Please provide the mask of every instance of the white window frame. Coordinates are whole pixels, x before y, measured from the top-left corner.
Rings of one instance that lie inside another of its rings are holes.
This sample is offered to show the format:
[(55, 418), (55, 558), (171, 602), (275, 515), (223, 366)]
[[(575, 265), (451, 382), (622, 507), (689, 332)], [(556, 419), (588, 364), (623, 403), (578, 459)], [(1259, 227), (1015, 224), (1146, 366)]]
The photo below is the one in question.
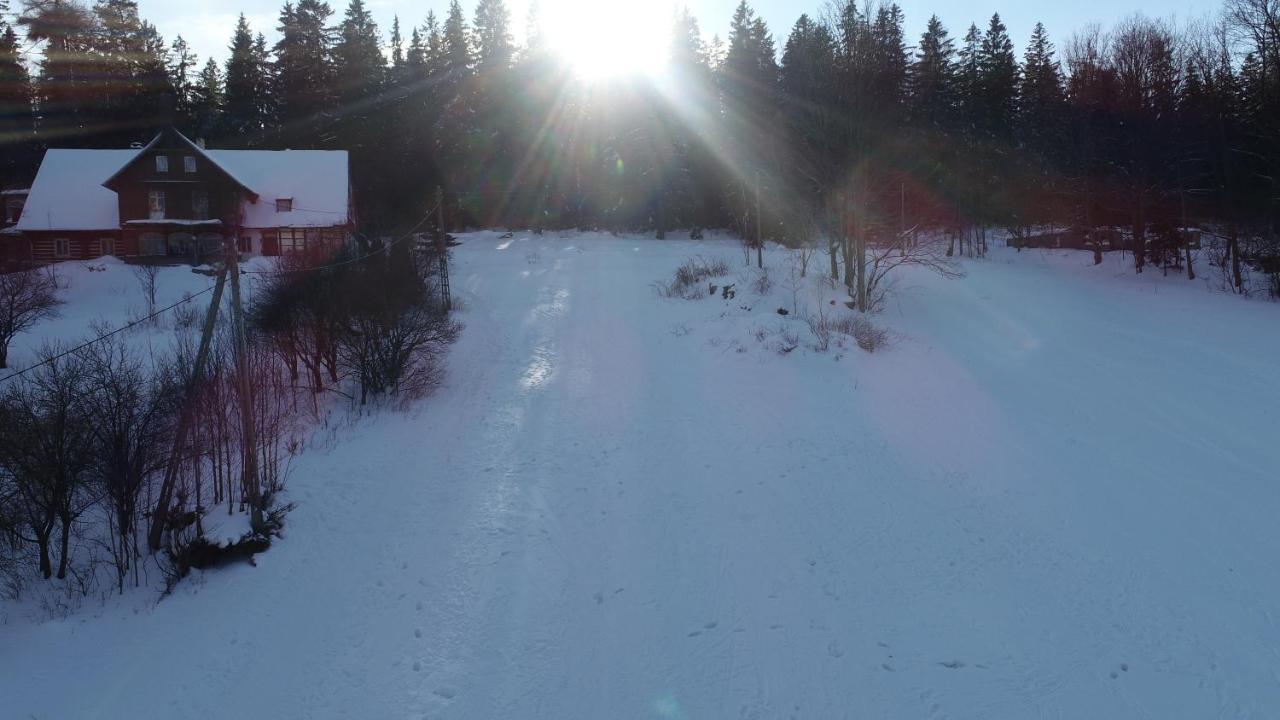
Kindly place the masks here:
[(163, 154), (157, 154), (155, 157), (155, 165), (157, 173), (168, 173), (169, 169), (168, 156)]
[(71, 257), (71, 242), (69, 238), (54, 238), (54, 258), (65, 259)]
[(275, 200), (276, 210), (277, 213), (286, 212), (292, 212), (293, 208), (293, 197), (287, 197), (285, 198), (278, 198)]
[(193, 174), (197, 172), (196, 157), (188, 155), (183, 157), (184, 173), (189, 174)]
[(149, 218), (154, 220), (161, 219), (165, 219), (166, 205), (165, 191), (158, 189), (150, 189), (148, 195), (148, 208)]
[(281, 255), (292, 253), (295, 254), (303, 254), (307, 251), (306, 231), (302, 228), (283, 227), (278, 229), (277, 235), (279, 251)]
[(115, 255), (115, 242), (114, 238), (104, 237), (99, 239), (99, 255), (102, 256)]

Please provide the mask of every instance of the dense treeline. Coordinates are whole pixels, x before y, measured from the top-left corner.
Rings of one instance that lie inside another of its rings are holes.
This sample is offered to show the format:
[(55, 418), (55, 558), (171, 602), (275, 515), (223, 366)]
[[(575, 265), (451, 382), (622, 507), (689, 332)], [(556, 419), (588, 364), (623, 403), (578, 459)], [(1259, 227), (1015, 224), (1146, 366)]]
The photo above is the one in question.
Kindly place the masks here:
[(959, 252), (982, 253), (991, 226), (1022, 235), (1038, 225), (1070, 228), (1093, 247), (1131, 249), (1137, 270), (1152, 261), (1181, 266), (1188, 238), (1176, 228), (1199, 224), (1221, 240), (1218, 261), (1239, 290), (1250, 265), (1275, 273), (1280, 142), (1280, 7), (1276, 0), (1226, 0), (1219, 18), (1183, 27), (1136, 15), (1109, 29), (1087, 25), (1057, 47), (1039, 25), (1020, 52), (997, 15), (954, 36), (936, 16), (915, 42), (905, 36), (903, 12), (894, 4), (838, 0), (817, 16), (801, 15), (781, 46), (744, 0), (734, 13), (727, 40), (707, 43), (687, 11), (673, 18), (667, 71), (660, 77), (581, 82), (564, 65), (535, 16), (517, 48), (503, 0), (479, 0), (470, 22), (458, 2), (406, 31), (396, 19), (387, 42), (362, 0), (352, 0), (340, 14), (322, 0), (285, 2), (273, 47), (242, 18), (234, 30), (226, 63), (198, 62), (181, 38), (167, 45), (130, 0), (24, 0), (16, 22), (30, 46), (7, 24), (0, 28), (0, 99), (3, 109), (6, 181), (29, 172), (35, 148), (60, 144), (119, 146), (169, 122), (221, 146), (349, 148), (362, 221), (377, 233), (416, 218), (430, 205), (434, 186), (445, 187), (455, 223), (665, 230), (674, 227), (729, 226), (749, 238), (828, 239), (832, 266), (842, 265), (851, 288), (867, 249), (914, 228), (946, 229)]

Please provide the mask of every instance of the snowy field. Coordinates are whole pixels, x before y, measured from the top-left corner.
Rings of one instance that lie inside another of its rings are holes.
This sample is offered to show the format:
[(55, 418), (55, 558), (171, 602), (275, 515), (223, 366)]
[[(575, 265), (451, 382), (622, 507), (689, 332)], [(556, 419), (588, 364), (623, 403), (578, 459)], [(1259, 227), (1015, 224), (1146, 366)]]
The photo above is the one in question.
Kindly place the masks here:
[[(466, 328), (450, 356), (447, 384), (415, 412), (362, 419), (294, 463), (286, 539), (248, 565), (192, 578), (159, 605), (149, 588), (52, 622), (0, 603), (0, 718), (450, 718), (736, 718), (1273, 718), (1280, 714), (1280, 432), (1280, 304), (1223, 295), (1179, 277), (1135, 276), (1118, 256), (1091, 268), (1089, 253), (996, 250), (956, 280), (909, 273), (876, 321), (892, 331), (892, 346), (870, 355), (845, 342), (820, 354), (792, 305), (783, 250), (766, 253), (775, 287), (760, 298), (734, 242), (473, 233), (457, 248), (453, 284)], [(79, 338), (99, 313), (119, 323), (142, 306), (128, 269), (109, 263), (105, 273), (74, 272), (71, 306), (40, 331)], [(737, 299), (664, 300), (650, 286), (694, 255), (725, 258), (739, 277)], [(179, 267), (161, 276), (161, 305), (212, 282)], [(834, 312), (819, 281), (802, 289), (799, 302)], [(14, 364), (31, 356), (27, 338)]]

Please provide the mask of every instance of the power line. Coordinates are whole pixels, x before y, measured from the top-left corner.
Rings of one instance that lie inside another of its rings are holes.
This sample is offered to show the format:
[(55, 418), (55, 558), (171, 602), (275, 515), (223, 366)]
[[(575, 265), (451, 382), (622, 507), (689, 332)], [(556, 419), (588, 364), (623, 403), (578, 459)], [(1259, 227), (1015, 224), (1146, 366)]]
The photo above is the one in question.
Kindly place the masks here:
[[(177, 307), (213, 291), (214, 286), (210, 286), (148, 315), (51, 357), (23, 369), (0, 378), (0, 384), (25, 374), (44, 365), (50, 364), (101, 341), (151, 320)], [(408, 231), (383, 249), (327, 265), (287, 270), (265, 271), (242, 271), (242, 274), (270, 275), (282, 272), (288, 273), (313, 271), (334, 268), (360, 261), (381, 253), (411, 237), (441, 207), (438, 203), (429, 211)]]
[(41, 366), (52, 363), (62, 358), (75, 353), (96, 343), (144, 323), (194, 299), (212, 291), (212, 286), (198, 292), (185, 297), (181, 300), (154, 312), (147, 316), (129, 323), (70, 349), (48, 358), (28, 367), (0, 378), (0, 384), (13, 378), (21, 376)]

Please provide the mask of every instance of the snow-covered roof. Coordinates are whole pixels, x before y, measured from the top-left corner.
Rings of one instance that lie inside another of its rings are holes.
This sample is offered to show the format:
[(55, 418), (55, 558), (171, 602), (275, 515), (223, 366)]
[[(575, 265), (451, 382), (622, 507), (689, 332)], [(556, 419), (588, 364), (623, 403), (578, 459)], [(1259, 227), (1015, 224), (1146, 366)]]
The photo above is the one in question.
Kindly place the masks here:
[[(244, 186), (258, 194), (257, 203), (245, 201), (242, 208), (243, 228), (302, 227), (324, 227), (348, 224), (348, 155), (346, 151), (289, 150), (283, 151), (245, 150), (204, 150), (203, 154)], [(38, 172), (17, 228), (24, 231), (57, 230), (102, 230), (120, 228), (117, 194), (101, 185), (115, 175), (142, 151), (136, 149), (116, 150), (52, 149), (47, 152)], [(276, 212), (275, 198), (293, 198), (293, 211)]]
[(137, 149), (110, 150), (51, 149), (45, 154), (17, 227), (20, 231), (37, 230), (102, 230), (119, 228), (117, 195), (101, 184), (138, 153)]
[[(348, 153), (344, 151), (296, 150), (271, 151), (265, 150), (206, 150), (205, 154), (234, 174), (239, 181), (259, 194), (258, 202), (244, 205), (243, 226), (249, 228), (295, 227), (323, 227), (348, 224)], [(292, 198), (292, 212), (276, 212), (275, 199)]]
[(29, 194), (31, 188), (20, 188), (18, 189), (12, 189), (0, 191), (0, 196), (25, 196)]

